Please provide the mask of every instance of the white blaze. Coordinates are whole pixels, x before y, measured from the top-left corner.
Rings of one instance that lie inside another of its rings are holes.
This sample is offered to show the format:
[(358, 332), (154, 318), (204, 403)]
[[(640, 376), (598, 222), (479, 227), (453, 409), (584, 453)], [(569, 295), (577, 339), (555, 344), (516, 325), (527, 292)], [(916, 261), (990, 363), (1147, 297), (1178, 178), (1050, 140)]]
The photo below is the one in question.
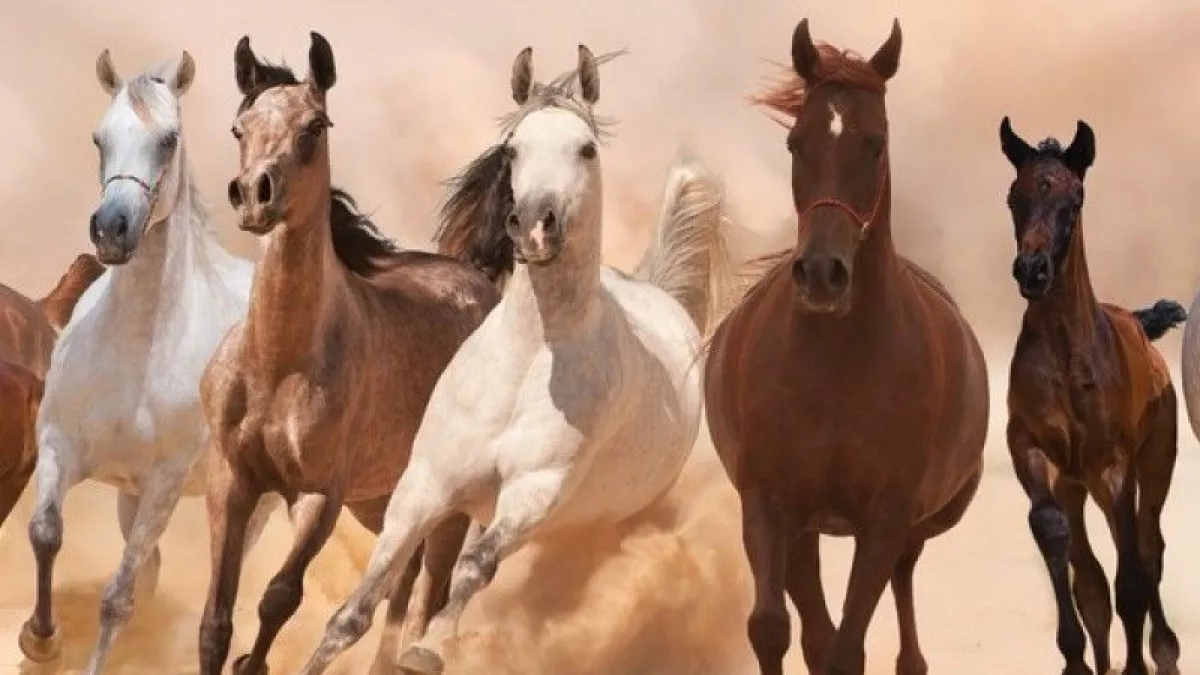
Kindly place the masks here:
[(839, 138), (843, 130), (843, 121), (840, 113), (835, 106), (831, 103), (829, 107), (831, 112), (830, 131), (834, 139)]

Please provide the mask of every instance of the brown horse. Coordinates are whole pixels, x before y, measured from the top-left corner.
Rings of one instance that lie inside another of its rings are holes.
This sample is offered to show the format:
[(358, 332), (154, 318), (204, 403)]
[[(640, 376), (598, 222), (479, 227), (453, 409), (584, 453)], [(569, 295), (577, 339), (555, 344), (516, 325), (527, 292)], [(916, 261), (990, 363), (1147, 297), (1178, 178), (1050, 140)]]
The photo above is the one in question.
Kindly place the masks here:
[(1148, 612), (1151, 620), (1150, 648), (1159, 675), (1178, 673), (1179, 643), (1164, 614), (1160, 592), (1164, 543), (1159, 520), (1170, 485), (1177, 454), (1177, 401), (1167, 364), (1151, 343), (1187, 318), (1182, 306), (1166, 299), (1136, 313), (1097, 301), (1090, 281), (1082, 233), (1083, 179), (1095, 156), (1095, 136), (1089, 125), (1079, 120), (1074, 140), (1065, 150), (1051, 137), (1034, 148), (1015, 134), (1006, 116), (999, 127), (1003, 153), (1018, 172), (1007, 194), (1018, 248), (1012, 271), (1028, 304), (1011, 364), (1007, 437), (1015, 473), (1030, 499), (1029, 526), (1049, 570), (1058, 610), (1057, 641), (1069, 675), (1092, 673), (1084, 663), (1085, 638), (1068, 585), (1068, 562), (1074, 571), (1073, 596), (1093, 644), (1096, 671), (1109, 672), (1109, 633), (1112, 611), (1107, 579), (1088, 542), (1083, 515), (1089, 494), (1105, 514), (1117, 546), (1116, 607), (1125, 629), (1127, 648), (1126, 675), (1147, 674), (1143, 653), (1143, 626)]
[[(259, 608), (260, 630), (252, 652), (234, 662), (238, 675), (261, 674), (272, 639), (301, 603), (303, 573), (331, 533), (343, 503), (370, 531), (380, 532), (388, 500), (409, 459), (412, 443), (436, 380), (458, 348), (500, 298), (496, 286), (471, 266), (433, 253), (399, 250), (381, 235), (346, 194), (331, 187), (326, 94), (336, 79), (331, 46), (318, 33), (312, 33), (308, 78), (301, 83), (288, 69), (258, 61), (244, 37), (235, 50), (236, 81), (244, 98), (232, 131), (240, 144), (241, 170), (228, 189), (242, 229), (266, 238), (267, 245), (255, 276), (247, 320), (233, 329), (212, 360), (201, 384), (217, 450), (208, 479), (213, 575), (200, 635), (201, 674), (218, 675), (227, 656), (247, 520), (262, 493), (278, 492), (291, 504), (296, 536), (294, 547), (266, 590)], [(448, 520), (426, 540), (425, 564), (431, 580), (421, 621), (443, 606), (450, 575), (468, 526), (464, 516)], [(416, 557), (391, 592), (389, 630), (403, 618), (420, 563)], [(380, 663), (394, 659), (385, 640)]]
[(38, 406), (43, 392), (42, 379), (48, 370), (57, 333), (66, 325), (79, 298), (105, 268), (91, 254), (80, 254), (50, 293), (39, 300), (32, 300), (0, 283), (0, 526), (4, 522), (24, 490), (36, 466), (37, 452), (35, 425)]
[[(748, 622), (749, 638), (764, 675), (780, 675), (790, 636), (785, 590), (799, 611), (804, 658), (811, 672), (826, 675), (862, 675), (866, 629), (890, 578), (901, 630), (897, 673), (912, 675), (928, 672), (918, 643), (913, 596), (913, 572), (926, 540), (956, 525), (971, 501), (980, 480), (988, 410), (987, 372), (981, 347), (949, 294), (932, 275), (897, 254), (892, 240), (885, 84), (897, 71), (901, 46), (900, 24), (869, 61), (812, 40), (806, 19), (793, 34), (792, 61), (795, 73), (756, 101), (795, 120), (786, 141), (792, 157), (792, 193), (799, 219), (797, 244), (747, 295), (716, 332), (706, 368), (707, 415), (715, 447), (742, 502), (744, 544), (755, 582), (755, 603)], [(819, 570), (819, 534), (856, 537), (855, 551), (840, 626), (834, 627), (825, 600)]]
[(39, 300), (32, 300), (8, 286), (0, 284), (0, 359), (23, 366), (39, 377), (44, 377), (49, 367), (51, 354), (57, 334), (68, 322), (75, 305), (83, 293), (105, 270), (92, 254), (79, 254), (50, 293)]

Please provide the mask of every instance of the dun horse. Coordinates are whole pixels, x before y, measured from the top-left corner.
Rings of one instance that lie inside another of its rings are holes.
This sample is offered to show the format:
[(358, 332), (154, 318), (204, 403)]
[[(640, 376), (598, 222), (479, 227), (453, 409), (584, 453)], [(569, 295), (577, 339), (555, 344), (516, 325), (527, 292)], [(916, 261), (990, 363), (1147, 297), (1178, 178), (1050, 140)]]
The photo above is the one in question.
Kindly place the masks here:
[[(1083, 179), (1095, 156), (1095, 137), (1090, 127), (1080, 120), (1073, 142), (1065, 149), (1052, 137), (1033, 148), (1015, 134), (1006, 116), (1000, 126), (1001, 149), (1018, 173), (1007, 194), (1018, 249), (1012, 272), (1028, 305), (1011, 364), (1007, 437), (1014, 469), (1030, 500), (1029, 525), (1050, 573), (1058, 611), (1057, 641), (1069, 675), (1091, 673), (1084, 662), (1085, 637), (1075, 610), (1077, 605), (1093, 647), (1097, 673), (1109, 672), (1109, 638), (1112, 610), (1106, 576), (1089, 545), (1083, 511), (1089, 494), (1104, 513), (1117, 546), (1116, 607), (1125, 629), (1127, 648), (1125, 675), (1144, 675), (1143, 626), (1148, 612), (1151, 625), (1150, 648), (1159, 675), (1178, 674), (1179, 642), (1165, 619), (1160, 592), (1164, 543), (1159, 520), (1170, 485), (1177, 452), (1177, 401), (1166, 362), (1151, 343), (1186, 318), (1180, 304), (1162, 299), (1151, 308), (1134, 312), (1097, 301), (1089, 277), (1082, 232)], [(1075, 576), (1070, 590), (1068, 563)]]
[[(951, 296), (931, 274), (896, 253), (892, 238), (889, 138), (884, 85), (898, 70), (902, 34), (897, 21), (887, 42), (867, 61), (811, 40), (807, 18), (793, 32), (792, 61), (795, 73), (758, 101), (795, 120), (786, 139), (792, 162), (792, 194), (799, 221), (797, 243), (729, 315), (712, 340), (705, 381), (708, 420), (715, 447), (741, 500), (744, 544), (755, 582), (755, 601), (748, 623), (749, 638), (764, 675), (780, 675), (790, 636), (785, 590), (799, 611), (804, 659), (813, 674), (862, 675), (866, 629), (890, 578), (901, 632), (897, 673), (915, 675), (928, 671), (918, 643), (912, 575), (926, 541), (956, 525), (973, 497), (980, 480), (988, 410), (987, 372), (981, 348)], [(856, 545), (840, 626), (832, 623), (820, 580), (819, 534), (855, 537)]]
[(385, 524), (360, 585), (329, 622), (324, 638), (302, 673), (324, 673), (335, 657), (366, 633), (375, 610), (428, 531), (462, 510), (487, 527), (465, 546), (455, 568), (447, 606), (431, 621), (426, 636), (406, 651), (398, 664), (404, 672), (430, 674), (444, 671), (443, 648), (470, 599), (491, 580), (502, 560), (532, 539), (551, 532), (619, 521), (647, 508), (673, 485), (697, 437), (701, 404), (698, 359), (702, 330), (715, 311), (726, 269), (721, 185), (698, 164), (686, 161), (671, 168), (656, 237), (633, 277), (601, 265), (602, 197), (598, 123), (592, 112), (599, 95), (597, 59), (580, 45), (578, 69), (544, 85), (532, 79), (530, 47), (516, 57), (510, 86), (519, 109), (507, 117), (504, 140), (477, 158), (453, 184), (439, 234), (443, 247), (509, 277), (502, 301), (456, 355), (436, 387), (413, 448), (413, 459), (389, 503)]
[(43, 391), (42, 378), (49, 366), (54, 340), (71, 317), (74, 307), (83, 293), (105, 269), (91, 254), (80, 254), (51, 292), (36, 302), (0, 283), (0, 411), (0, 529), (23, 492), (36, 467), (37, 453), (35, 425), (38, 407)]
[[(209, 436), (199, 400), (199, 376), (222, 336), (244, 312), (253, 267), (247, 262), (228, 255), (211, 232), (187, 160), (178, 99), (191, 85), (195, 67), (189, 54), (125, 82), (117, 75), (106, 49), (97, 60), (97, 76), (112, 100), (94, 135), (100, 161), (101, 201), (91, 219), (90, 234), (100, 261), (112, 267), (88, 289), (55, 347), (38, 422), (37, 503), (28, 529), (37, 564), (37, 598), (35, 611), (20, 633), (21, 650), (37, 663), (57, 657), (61, 640), (52, 609), (52, 570), (63, 540), (62, 504), (69, 488), (88, 478), (114, 485), (119, 491), (117, 514), (126, 542), (119, 567), (102, 594), (100, 638), (86, 668), (89, 675), (100, 672), (117, 633), (133, 613), (135, 583), (151, 592), (156, 585), (161, 560), (157, 545), (181, 494), (198, 494), (202, 491)], [(256, 531), (268, 516), (267, 503), (256, 520)]]
[[(244, 36), (235, 49), (236, 82), (244, 98), (232, 130), (241, 152), (240, 174), (229, 185), (229, 196), (240, 217), (240, 227), (265, 239), (265, 251), (254, 282), (247, 319), (229, 334), (203, 377), (203, 396), (218, 448), (208, 501), (212, 526), (212, 579), (200, 636), (201, 674), (218, 675), (228, 654), (247, 518), (262, 493), (280, 493), (291, 506), (296, 530), (294, 545), (259, 604), (260, 629), (251, 653), (236, 660), (233, 670), (240, 675), (263, 674), (268, 650), (279, 630), (301, 604), (303, 573), (330, 536), (343, 503), (366, 528), (379, 533), (390, 494), (408, 462), (411, 445), (435, 383), (457, 349), (499, 299), (498, 289), (470, 265), (437, 254), (399, 250), (356, 210), (348, 194), (332, 188), (326, 96), (336, 79), (332, 48), (322, 36), (312, 32), (308, 78), (301, 83), (288, 69), (258, 61)], [(458, 517), (430, 535), (424, 558), (431, 583), (424, 616), (440, 606), (469, 521)], [(420, 563), (392, 586), (389, 632), (400, 627)], [(384, 642), (379, 659), (393, 660)]]

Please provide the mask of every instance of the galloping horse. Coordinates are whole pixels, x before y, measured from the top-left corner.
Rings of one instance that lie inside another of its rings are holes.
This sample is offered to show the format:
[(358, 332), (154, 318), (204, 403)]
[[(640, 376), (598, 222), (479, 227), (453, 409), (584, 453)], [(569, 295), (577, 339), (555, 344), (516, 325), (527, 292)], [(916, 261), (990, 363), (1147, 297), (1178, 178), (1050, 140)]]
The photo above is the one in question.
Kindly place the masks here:
[[(780, 675), (790, 636), (784, 590), (797, 607), (802, 626), (801, 640), (808, 671), (828, 675), (861, 675), (864, 671), (864, 636), (889, 578), (897, 605), (901, 640), (896, 672), (906, 675), (924, 674), (928, 669), (918, 644), (913, 596), (913, 572), (926, 540), (956, 525), (973, 497), (980, 480), (988, 410), (987, 374), (983, 354), (972, 331), (949, 294), (931, 274), (896, 253), (892, 237), (888, 122), (885, 110), (885, 83), (897, 72), (902, 38), (897, 21), (883, 46), (867, 61), (824, 44), (814, 46), (806, 18), (793, 32), (792, 75), (757, 101), (795, 120), (786, 141), (792, 157), (792, 193), (799, 219), (797, 243), (726, 318), (712, 341), (705, 381), (708, 420), (715, 447), (741, 500), (744, 544), (755, 582), (755, 602), (748, 623), (749, 638), (764, 675)], [(855, 536), (856, 546), (840, 625), (835, 629), (827, 608), (819, 572), (819, 535)]]
[(73, 262), (50, 293), (35, 301), (0, 283), (0, 413), (0, 528), (4, 524), (35, 470), (37, 458), (36, 418), (44, 387), (42, 380), (49, 366), (54, 340), (72, 316), (74, 307), (83, 293), (105, 269), (91, 254), (80, 254)]
[[(1018, 250), (1012, 271), (1028, 304), (1011, 364), (1007, 438), (1014, 470), (1031, 503), (1029, 526), (1050, 573), (1058, 611), (1057, 643), (1066, 661), (1065, 675), (1091, 674), (1084, 661), (1085, 637), (1076, 612), (1076, 603), (1093, 645), (1096, 673), (1108, 673), (1112, 608), (1106, 577), (1088, 542), (1083, 511), (1089, 494), (1104, 513), (1117, 545), (1116, 607), (1125, 629), (1127, 648), (1126, 675), (1144, 675), (1143, 628), (1148, 611), (1151, 623), (1150, 648), (1159, 675), (1178, 674), (1179, 642), (1166, 620), (1160, 594), (1164, 545), (1159, 519), (1168, 493), (1177, 454), (1177, 399), (1164, 358), (1150, 343), (1187, 318), (1180, 304), (1162, 299), (1152, 307), (1133, 312), (1097, 301), (1089, 277), (1082, 232), (1083, 180), (1095, 157), (1095, 133), (1081, 120), (1067, 149), (1049, 137), (1035, 149), (1014, 133), (1006, 116), (1000, 126), (1001, 147), (1017, 174), (1007, 194)], [(1069, 565), (1074, 572), (1073, 589), (1068, 589)]]
[[(115, 72), (106, 49), (97, 60), (97, 77), (112, 101), (93, 137), (100, 156), (101, 203), (91, 218), (90, 235), (100, 261), (112, 267), (87, 290), (55, 346), (38, 422), (37, 503), (28, 529), (37, 564), (37, 605), (18, 638), (26, 657), (39, 663), (57, 657), (61, 642), (52, 610), (52, 571), (63, 537), (62, 505), (69, 488), (90, 477), (118, 488), (118, 518), (126, 543), (118, 570), (103, 592), (100, 637), (85, 671), (90, 675), (100, 672), (117, 633), (132, 615), (136, 583), (151, 592), (156, 586), (161, 560), (157, 544), (181, 495), (202, 492), (209, 436), (200, 404), (199, 376), (220, 339), (245, 311), (252, 271), (251, 263), (228, 255), (208, 228), (208, 218), (192, 178), (181, 128), (179, 98), (192, 84), (195, 64), (185, 51), (179, 60), (150, 70), (126, 82)], [(265, 503), (254, 523), (258, 532), (275, 503)]]
[(671, 169), (655, 238), (633, 277), (601, 265), (602, 193), (598, 147), (600, 124), (592, 113), (599, 94), (597, 59), (581, 44), (577, 69), (545, 84), (532, 80), (531, 47), (516, 56), (510, 88), (519, 110), (506, 117), (504, 141), (486, 150), (453, 183), (438, 238), (466, 260), (504, 262), (492, 272), (509, 278), (502, 301), (456, 355), (436, 387), (414, 444), (412, 460), (389, 503), (385, 524), (360, 585), (329, 622), (324, 638), (302, 673), (324, 673), (335, 657), (366, 633), (375, 610), (428, 531), (462, 510), (487, 527), (465, 546), (455, 568), (448, 605), (431, 620), (427, 633), (400, 658), (401, 670), (425, 675), (443, 672), (443, 643), (454, 636), (459, 618), (472, 597), (491, 580), (502, 560), (533, 538), (552, 532), (620, 521), (647, 508), (674, 484), (698, 434), (701, 403), (698, 361), (703, 327), (719, 308), (725, 278), (724, 217), (720, 183), (697, 163), (685, 160)]
[[(266, 590), (259, 607), (260, 629), (252, 651), (234, 661), (237, 675), (263, 674), (270, 644), (301, 603), (304, 572), (332, 532), (343, 503), (366, 528), (379, 533), (392, 489), (408, 464), (410, 449), (434, 385), (455, 352), (499, 299), (498, 288), (471, 266), (444, 256), (420, 251), (401, 251), (356, 210), (350, 195), (331, 187), (326, 95), (337, 79), (332, 50), (325, 38), (312, 32), (308, 78), (300, 83), (289, 69), (258, 61), (244, 36), (235, 49), (236, 82), (243, 98), (233, 129), (241, 154), (240, 174), (229, 185), (230, 201), (240, 214), (240, 227), (267, 240), (256, 276), (247, 318), (226, 337), (203, 378), (203, 396), (217, 448), (208, 497), (212, 534), (212, 578), (200, 635), (201, 674), (218, 675), (227, 657), (247, 519), (262, 493), (279, 493), (291, 505), (296, 531), (294, 546)], [(424, 617), (440, 607), (469, 522), (463, 517), (449, 521), (429, 537), (424, 558), (430, 582)], [(388, 629), (399, 629), (420, 567), (418, 562), (392, 587)], [(394, 657), (381, 648), (381, 662)]]

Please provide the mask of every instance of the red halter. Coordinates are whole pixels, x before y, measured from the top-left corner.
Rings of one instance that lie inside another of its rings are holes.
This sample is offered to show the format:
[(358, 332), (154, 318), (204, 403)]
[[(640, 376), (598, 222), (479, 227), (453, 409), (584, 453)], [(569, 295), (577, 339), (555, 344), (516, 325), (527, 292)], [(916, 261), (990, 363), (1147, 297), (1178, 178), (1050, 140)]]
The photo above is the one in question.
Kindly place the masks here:
[(810, 203), (799, 215), (799, 219), (802, 223), (804, 219), (813, 210), (822, 206), (838, 208), (848, 214), (859, 226), (863, 239), (868, 235), (882, 205), (885, 189), (885, 179), (889, 173), (888, 154), (886, 149), (879, 159), (876, 199), (869, 215), (864, 217), (851, 205), (837, 198), (827, 197), (819, 198)]

